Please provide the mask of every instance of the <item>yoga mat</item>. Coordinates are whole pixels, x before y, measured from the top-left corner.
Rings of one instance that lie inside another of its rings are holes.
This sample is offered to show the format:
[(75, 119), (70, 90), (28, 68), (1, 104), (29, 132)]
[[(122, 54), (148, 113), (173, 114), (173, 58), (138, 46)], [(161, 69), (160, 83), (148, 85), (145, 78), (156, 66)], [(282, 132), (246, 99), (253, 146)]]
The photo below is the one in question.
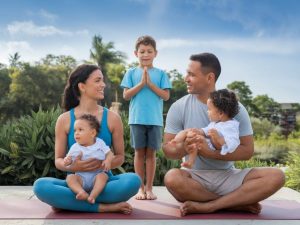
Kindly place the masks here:
[(218, 212), (210, 214), (194, 214), (181, 217), (179, 209), (180, 204), (173, 199), (164, 199), (162, 200), (158, 199), (153, 201), (147, 200), (141, 200), (139, 201), (132, 198), (129, 202), (133, 207), (133, 211), (131, 215), (125, 215), (118, 213), (90, 213), (70, 211), (53, 212), (50, 206), (36, 199), (32, 199), (28, 200), (24, 199), (11, 198), (9, 199), (1, 199), (0, 204), (0, 219), (118, 219), (141, 220), (181, 219), (185, 220), (194, 219), (239, 219), (262, 220), (300, 220), (300, 203), (290, 200), (266, 200), (261, 202), (262, 206), (262, 210), (260, 214), (256, 215), (250, 213), (238, 212)]

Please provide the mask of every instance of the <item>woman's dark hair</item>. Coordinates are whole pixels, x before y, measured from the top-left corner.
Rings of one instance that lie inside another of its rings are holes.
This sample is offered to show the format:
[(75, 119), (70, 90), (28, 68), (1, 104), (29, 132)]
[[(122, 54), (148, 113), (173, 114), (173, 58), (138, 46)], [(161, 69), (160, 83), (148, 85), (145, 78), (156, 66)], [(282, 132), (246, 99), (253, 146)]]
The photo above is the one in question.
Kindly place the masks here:
[(94, 72), (96, 70), (100, 70), (100, 67), (96, 65), (88, 64), (83, 64), (79, 66), (75, 69), (75, 70), (71, 72), (64, 90), (63, 98), (62, 102), (62, 106), (65, 111), (68, 111), (73, 108), (79, 105), (79, 101), (80, 93), (78, 86), (79, 83), (85, 83), (85, 81), (89, 78), (90, 74)]
[(210, 99), (211, 99), (214, 106), (220, 111), (224, 113), (230, 118), (232, 118), (238, 114), (239, 110), (239, 106), (237, 98), (234, 92), (230, 91), (226, 89), (220, 89), (220, 90), (210, 93)]
[(98, 133), (100, 128), (100, 124), (96, 117), (94, 115), (88, 114), (84, 114), (80, 116), (77, 120), (84, 120), (88, 122), (88, 123), (91, 128), (96, 130), (98, 136)]

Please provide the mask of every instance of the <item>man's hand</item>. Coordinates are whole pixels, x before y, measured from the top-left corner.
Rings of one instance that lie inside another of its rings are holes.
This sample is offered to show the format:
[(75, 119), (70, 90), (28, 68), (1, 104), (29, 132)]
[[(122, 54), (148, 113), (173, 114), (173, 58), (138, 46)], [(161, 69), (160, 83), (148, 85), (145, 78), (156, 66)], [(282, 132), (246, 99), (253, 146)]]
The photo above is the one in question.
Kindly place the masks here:
[(187, 137), (185, 143), (185, 149), (188, 154), (190, 154), (194, 151), (196, 150), (198, 153), (198, 155), (200, 155), (204, 157), (208, 157), (211, 153), (212, 152), (210, 149), (204, 136), (200, 134), (198, 134), (191, 130), (191, 131), (188, 132)]

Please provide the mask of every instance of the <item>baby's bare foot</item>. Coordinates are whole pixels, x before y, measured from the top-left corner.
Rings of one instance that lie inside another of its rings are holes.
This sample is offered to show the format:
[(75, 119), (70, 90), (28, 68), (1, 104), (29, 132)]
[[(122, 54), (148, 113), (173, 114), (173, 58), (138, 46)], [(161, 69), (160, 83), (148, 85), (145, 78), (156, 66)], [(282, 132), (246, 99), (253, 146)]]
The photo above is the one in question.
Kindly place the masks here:
[(84, 191), (80, 191), (78, 194), (77, 192), (76, 199), (81, 200), (87, 200), (89, 196), (88, 193), (83, 190)]

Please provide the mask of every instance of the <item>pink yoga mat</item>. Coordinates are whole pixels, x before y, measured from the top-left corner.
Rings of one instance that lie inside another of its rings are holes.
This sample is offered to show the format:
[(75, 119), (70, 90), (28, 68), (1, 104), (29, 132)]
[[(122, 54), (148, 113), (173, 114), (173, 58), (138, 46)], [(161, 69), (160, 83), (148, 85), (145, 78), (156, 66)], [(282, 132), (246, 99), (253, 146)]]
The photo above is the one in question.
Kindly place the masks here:
[(160, 200), (148, 201), (149, 200), (138, 201), (132, 198), (130, 202), (133, 207), (133, 211), (131, 215), (125, 215), (117, 213), (89, 213), (69, 211), (53, 212), (50, 206), (36, 199), (27, 200), (23, 199), (6, 199), (2, 199), (0, 203), (0, 219), (120, 219), (143, 220), (175, 219), (182, 219), (186, 220), (191, 219), (240, 219), (263, 220), (300, 220), (300, 203), (288, 200), (266, 200), (262, 202), (262, 211), (258, 216), (250, 213), (234, 212), (219, 212), (211, 214), (198, 214), (188, 215), (184, 217), (181, 217), (179, 209), (180, 202), (178, 204), (175, 200), (165, 201)]

